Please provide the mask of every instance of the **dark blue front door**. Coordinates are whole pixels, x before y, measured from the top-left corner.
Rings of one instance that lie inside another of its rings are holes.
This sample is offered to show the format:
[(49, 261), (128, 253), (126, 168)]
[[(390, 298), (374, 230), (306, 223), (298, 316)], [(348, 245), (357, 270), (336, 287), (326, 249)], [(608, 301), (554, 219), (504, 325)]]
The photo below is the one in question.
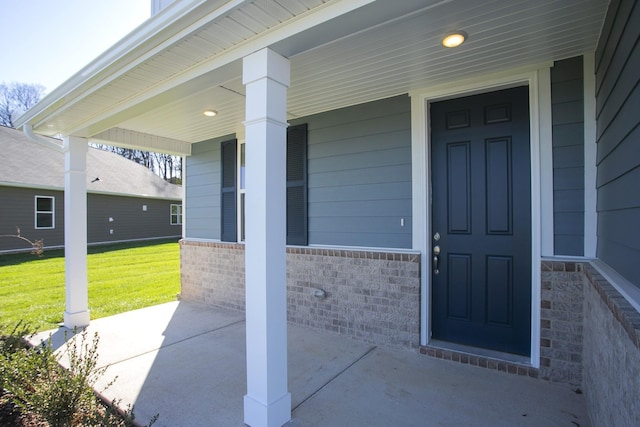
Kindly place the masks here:
[(525, 86), (438, 102), (431, 104), (432, 236), (433, 258), (432, 273), (432, 338), (505, 352), (530, 355), (531, 305), (531, 201), (528, 87)]

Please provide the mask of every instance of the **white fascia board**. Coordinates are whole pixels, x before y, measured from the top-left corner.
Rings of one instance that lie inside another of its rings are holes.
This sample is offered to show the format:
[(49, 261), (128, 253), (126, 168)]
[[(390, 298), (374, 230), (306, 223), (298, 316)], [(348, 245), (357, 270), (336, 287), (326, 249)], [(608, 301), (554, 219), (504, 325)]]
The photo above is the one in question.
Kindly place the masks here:
[[(136, 59), (143, 54), (139, 51), (158, 44), (157, 38), (166, 37), (163, 33), (175, 22), (185, 17), (203, 4), (207, 3), (207, 0), (196, 0), (188, 1), (176, 1), (160, 13), (148, 19), (102, 54), (69, 78), (16, 120), (15, 124), (16, 128), (20, 128), (25, 124), (31, 122), (36, 126), (45, 119), (39, 117), (44, 113), (46, 118), (46, 110), (50, 110), (62, 100), (71, 98), (76, 99), (95, 91), (121, 74), (122, 70), (126, 70), (128, 64), (136, 63), (135, 59), (118, 65), (126, 55), (132, 54)], [(102, 80), (100, 84), (86, 84), (86, 89), (81, 87), (90, 79), (110, 68), (112, 79)]]
[[(180, 4), (185, 3), (184, 7), (174, 8), (170, 6), (135, 30), (106, 52), (88, 65), (45, 98), (16, 121), (17, 129), (30, 122), (34, 127), (45, 122), (55, 111), (59, 112), (70, 108), (83, 98), (93, 93), (168, 47), (173, 45), (209, 23), (221, 18), (248, 2), (239, 0), (228, 2), (205, 15), (192, 13), (192, 17), (202, 16), (169, 37), (165, 34), (170, 26), (180, 19), (188, 19), (190, 13), (208, 4), (206, 0), (175, 3)], [(70, 135), (78, 134), (93, 123), (97, 123), (198, 77), (239, 60), (252, 53), (320, 24), (338, 17), (375, 1), (376, 0), (338, 0), (317, 7), (265, 32), (189, 69), (162, 84), (154, 86), (140, 95), (120, 104), (116, 108), (92, 118), (90, 123), (84, 123), (64, 132)], [(95, 78), (100, 74), (104, 74), (105, 78), (99, 79)]]
[[(337, 2), (325, 4), (289, 20), (284, 25), (275, 27), (266, 31), (254, 39), (250, 39), (195, 66), (186, 70), (162, 84), (154, 86), (138, 96), (118, 104), (118, 107), (92, 118), (92, 123), (107, 121), (112, 117), (177, 87), (213, 71), (226, 68), (220, 83), (240, 75), (238, 74), (226, 75), (240, 66), (239, 61), (250, 54), (270, 46), (280, 41), (373, 2), (374, 0), (343, 0)], [(162, 43), (162, 49), (157, 48), (145, 56), (140, 58), (125, 71), (147, 60), (154, 55), (195, 31), (195, 29), (191, 29), (176, 40), (167, 40)], [(80, 132), (88, 126), (84, 125), (70, 130), (71, 134)], [(110, 125), (103, 125), (98, 131), (108, 129)], [(238, 61), (238, 67), (230, 66)], [(198, 24), (198, 29), (207, 23)], [(207, 22), (214, 20), (210, 18)], [(97, 86), (94, 90), (100, 89)]]

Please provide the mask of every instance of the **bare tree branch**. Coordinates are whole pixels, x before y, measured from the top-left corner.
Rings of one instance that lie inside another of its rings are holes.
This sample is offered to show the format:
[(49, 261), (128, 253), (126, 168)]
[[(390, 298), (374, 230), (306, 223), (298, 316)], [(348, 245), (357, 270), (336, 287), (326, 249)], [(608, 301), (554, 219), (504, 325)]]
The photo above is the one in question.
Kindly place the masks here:
[(38, 102), (44, 94), (45, 89), (42, 85), (25, 83), (12, 82), (8, 84), (4, 83), (0, 84), (0, 125), (14, 127), (13, 123), (15, 119)]
[(0, 235), (0, 238), (16, 238), (24, 241), (31, 245), (33, 250), (30, 253), (38, 256), (41, 257), (44, 251), (44, 246), (43, 239), (40, 239), (33, 241), (21, 235), (20, 228), (16, 226), (16, 235)]
[(103, 144), (99, 144), (93, 143), (93, 147), (114, 153), (145, 166), (157, 175), (169, 182), (176, 184), (181, 184), (182, 180), (182, 157), (161, 153), (144, 151), (120, 147), (110, 146)]

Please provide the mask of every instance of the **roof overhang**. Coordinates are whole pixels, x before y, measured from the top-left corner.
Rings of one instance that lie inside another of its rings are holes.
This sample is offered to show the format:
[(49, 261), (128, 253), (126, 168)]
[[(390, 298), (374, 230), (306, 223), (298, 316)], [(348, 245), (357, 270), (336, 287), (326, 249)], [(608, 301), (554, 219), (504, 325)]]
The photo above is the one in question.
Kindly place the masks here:
[[(189, 156), (192, 143), (236, 132), (241, 128), (244, 115), (244, 88), (241, 82), (242, 58), (267, 46), (291, 60), (292, 79), (288, 95), (288, 114), (293, 118), (405, 93), (433, 85), (516, 67), (561, 59), (594, 51), (608, 4), (607, 0), (517, 1), (433, 0), (375, 1), (371, 0), (282, 0), (267, 2), (254, 0), (232, 1), (179, 0), (146, 22), (55, 90), (16, 121), (18, 128), (29, 124), (36, 133), (44, 135), (75, 135), (104, 143)], [(441, 38), (453, 30), (464, 30), (469, 36), (466, 43), (455, 49), (443, 48)], [(205, 108), (219, 111), (215, 118), (203, 117)]]

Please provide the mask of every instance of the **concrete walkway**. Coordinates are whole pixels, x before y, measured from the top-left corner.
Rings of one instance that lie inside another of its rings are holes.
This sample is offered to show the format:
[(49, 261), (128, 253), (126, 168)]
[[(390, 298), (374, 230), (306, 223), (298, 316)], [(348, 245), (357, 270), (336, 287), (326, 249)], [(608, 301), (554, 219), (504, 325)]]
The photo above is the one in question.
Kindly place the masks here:
[[(375, 346), (331, 333), (326, 333), (289, 324), (289, 389), (292, 395), (292, 420), (287, 426), (566, 426), (589, 426), (583, 397), (566, 386), (419, 355), (417, 351), (397, 350)], [(88, 338), (98, 331), (100, 364), (109, 366), (106, 376), (97, 386), (99, 390), (117, 375), (117, 381), (103, 393), (108, 399), (119, 398), (123, 406), (135, 404), (136, 420), (144, 424), (155, 414), (161, 415), (155, 426), (243, 426), (243, 397), (246, 392), (244, 317), (242, 313), (206, 307), (194, 303), (173, 302), (91, 321)], [(65, 328), (33, 337), (38, 342), (51, 336), (52, 345), (64, 352)]]

